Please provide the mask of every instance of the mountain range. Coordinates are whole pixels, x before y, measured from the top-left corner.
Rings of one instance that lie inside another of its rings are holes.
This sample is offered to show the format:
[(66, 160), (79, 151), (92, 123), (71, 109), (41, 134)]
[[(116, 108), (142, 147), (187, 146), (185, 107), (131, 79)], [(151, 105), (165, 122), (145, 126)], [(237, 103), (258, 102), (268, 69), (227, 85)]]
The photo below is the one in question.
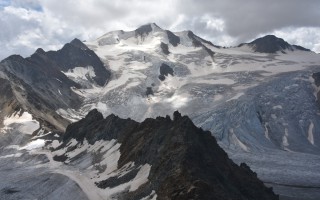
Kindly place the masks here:
[[(320, 161), (320, 145), (319, 74), (320, 55), (297, 45), (292, 45), (280, 38), (270, 35), (230, 48), (219, 47), (189, 31), (175, 32), (164, 30), (154, 23), (144, 25), (133, 31), (115, 31), (107, 33), (93, 41), (85, 42), (75, 39), (57, 51), (45, 51), (39, 48), (28, 59), (14, 54), (0, 62), (0, 90), (2, 95), (0, 99), (1, 158), (0, 174), (1, 180), (11, 180), (0, 183), (0, 194), (7, 199), (30, 198), (68, 199), (67, 193), (72, 193), (72, 198), (87, 199), (278, 199), (268, 187), (272, 186), (281, 199), (319, 199), (320, 175), (318, 168)], [(43, 191), (19, 182), (27, 181), (35, 186), (49, 183)], [(39, 169), (41, 177), (35, 172)], [(22, 175), (28, 172), (31, 176)]]

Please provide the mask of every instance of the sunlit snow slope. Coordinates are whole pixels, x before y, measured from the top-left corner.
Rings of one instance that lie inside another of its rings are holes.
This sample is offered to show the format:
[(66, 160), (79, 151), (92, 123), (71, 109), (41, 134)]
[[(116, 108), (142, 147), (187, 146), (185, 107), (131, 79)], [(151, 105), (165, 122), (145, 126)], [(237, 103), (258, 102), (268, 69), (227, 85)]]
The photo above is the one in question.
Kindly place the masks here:
[[(150, 24), (131, 32), (117, 31), (109, 33), (91, 42), (86, 43), (110, 68), (113, 74), (111, 81), (104, 87), (76, 91), (85, 97), (85, 103), (79, 113), (84, 113), (93, 108), (97, 108), (106, 115), (114, 113), (122, 117), (128, 117), (140, 121), (148, 117), (163, 116), (177, 110), (192, 117), (193, 121), (199, 126), (211, 132), (232, 158), (239, 162), (244, 160), (249, 163), (262, 179), (272, 184), (276, 190), (286, 196), (302, 196), (306, 199), (320, 196), (320, 191), (314, 188), (320, 187), (320, 174), (317, 169), (319, 165), (320, 125), (319, 106), (316, 101), (317, 88), (311, 74), (320, 71), (320, 56), (313, 52), (302, 50), (293, 46), (271, 53), (256, 52), (252, 46), (247, 45), (231, 48), (223, 48), (217, 47), (188, 31), (173, 33), (161, 29), (154, 24)], [(310, 196), (303, 196), (310, 192)]]

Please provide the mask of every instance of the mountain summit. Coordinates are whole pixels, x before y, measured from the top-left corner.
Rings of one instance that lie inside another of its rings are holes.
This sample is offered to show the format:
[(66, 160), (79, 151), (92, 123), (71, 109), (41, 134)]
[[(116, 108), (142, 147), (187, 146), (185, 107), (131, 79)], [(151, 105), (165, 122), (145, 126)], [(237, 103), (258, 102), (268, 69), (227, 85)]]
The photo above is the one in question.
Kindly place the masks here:
[(148, 23), (150, 24), (146, 24), (141, 26), (135, 30), (135, 32), (136, 34), (141, 36), (146, 35), (147, 35), (151, 32), (163, 31), (164, 30), (160, 28), (157, 24), (153, 23)]
[(247, 45), (252, 48), (255, 52), (264, 53), (275, 53), (279, 51), (285, 53), (286, 50), (292, 51), (296, 50), (309, 51), (311, 51), (300, 46), (295, 45), (291, 45), (285, 41), (281, 38), (279, 38), (273, 35), (266, 35), (266, 36), (259, 38), (249, 43), (244, 43), (238, 46), (240, 46)]

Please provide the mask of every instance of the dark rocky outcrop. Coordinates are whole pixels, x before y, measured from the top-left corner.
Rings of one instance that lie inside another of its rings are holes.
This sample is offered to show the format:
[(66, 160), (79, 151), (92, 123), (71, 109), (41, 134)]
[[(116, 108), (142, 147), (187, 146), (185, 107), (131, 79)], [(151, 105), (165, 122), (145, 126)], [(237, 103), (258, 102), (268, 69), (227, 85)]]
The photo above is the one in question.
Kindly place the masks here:
[(134, 31), (135, 37), (141, 37), (142, 39), (150, 34), (150, 33), (159, 31), (164, 32), (167, 36), (170, 44), (174, 46), (175, 48), (180, 42), (180, 38), (170, 31), (168, 30), (164, 30), (160, 28), (157, 24), (153, 23), (151, 23), (144, 25), (139, 27), (139, 28)]
[(153, 95), (154, 95), (154, 93), (152, 87), (147, 87), (146, 92), (146, 96)]
[(8, 115), (10, 115), (14, 112), (16, 112), (20, 110), (20, 106), (14, 95), (13, 88), (12, 90), (11, 85), (9, 81), (5, 79), (1, 78), (0, 79), (0, 89), (1, 93), (0, 104), (0, 111), (1, 109), (0, 116), (0, 128), (3, 124), (2, 123), (2, 119)]
[(9, 104), (13, 101), (14, 101), (14, 96), (13, 91), (12, 89), (9, 81), (5, 79), (1, 78), (0, 79), (0, 91), (1, 91), (0, 106), (1, 110), (8, 106), (6, 105)]
[[(227, 155), (218, 145), (215, 139), (210, 132), (197, 128), (187, 116), (181, 116), (180, 112), (175, 112), (173, 121), (168, 117), (158, 117), (155, 119), (147, 119), (141, 123), (136, 122), (130, 119), (122, 119), (112, 114), (105, 119), (97, 110), (92, 110), (85, 118), (73, 124), (69, 125), (63, 139), (66, 144), (72, 137), (79, 141), (87, 140), (91, 144), (98, 140), (107, 140), (116, 139), (121, 145), (120, 150), (121, 154), (118, 164), (118, 169), (131, 161), (138, 165), (142, 165), (147, 163), (151, 165), (151, 170), (148, 178), (149, 182), (142, 185), (134, 192), (129, 192), (121, 195), (121, 199), (138, 199), (142, 197), (146, 194), (150, 194), (150, 190), (155, 190), (157, 194), (157, 199), (177, 199), (181, 200), (188, 199), (251, 200), (268, 200), (279, 199), (276, 195), (260, 181), (247, 165), (243, 164), (239, 167), (229, 159)], [(115, 180), (111, 180), (107, 179), (96, 184), (101, 188), (113, 186)], [(121, 178), (120, 182), (124, 182), (136, 173)]]
[(160, 44), (160, 48), (161, 48), (163, 53), (167, 55), (170, 53), (169, 50), (169, 49), (168, 45), (162, 42)]
[(147, 35), (152, 32), (153, 28), (152, 30), (152, 24), (148, 24), (141, 26), (137, 29), (136, 28), (135, 33), (136, 37), (139, 36), (141, 36), (142, 37)]
[(285, 41), (281, 38), (279, 38), (273, 35), (266, 35), (266, 36), (259, 38), (249, 43), (243, 43), (238, 46), (240, 47), (246, 45), (250, 46), (255, 52), (264, 53), (275, 53), (279, 51), (281, 51), (282, 53), (286, 53), (283, 51), (287, 50), (292, 51), (296, 50), (307, 51), (311, 51), (307, 49), (300, 46), (295, 45), (291, 45)]
[(292, 50), (292, 49), (291, 45), (284, 41), (284, 40), (273, 35), (267, 35), (267, 36), (257, 39), (250, 43), (249, 44), (253, 47), (256, 52), (267, 53), (274, 53), (278, 51), (285, 50), (287, 49)]
[(170, 31), (167, 30), (166, 32), (168, 37), (169, 43), (173, 45), (175, 48), (180, 42), (180, 38)]
[(76, 67), (83, 67), (92, 66), (96, 76), (92, 78), (98, 85), (102, 86), (108, 82), (110, 78), (111, 74), (106, 68), (102, 62), (97, 55), (78, 39), (75, 39), (63, 46), (63, 48), (57, 51), (50, 51), (45, 54), (49, 59), (56, 63), (58, 68), (62, 71), (67, 71)]
[(198, 36), (194, 35), (195, 34), (191, 31), (189, 31), (188, 30), (187, 35), (192, 41), (194, 47), (201, 47), (202, 45), (201, 41), (197, 40), (196, 36), (197, 37)]
[(172, 73), (174, 73), (173, 69), (169, 66), (166, 64), (162, 63), (162, 65), (160, 67), (160, 72), (159, 79), (162, 81), (164, 81), (166, 76), (168, 76), (170, 74), (171, 76), (175, 75)]
[(319, 87), (320, 85), (320, 72), (316, 72), (318, 73), (313, 73), (312, 76), (315, 82), (315, 85)]
[(192, 31), (188, 31), (187, 34), (187, 35), (192, 41), (193, 46), (196, 47), (202, 47), (202, 49), (203, 49), (209, 54), (212, 59), (213, 59), (214, 53), (214, 52), (203, 44), (204, 43), (208, 44), (215, 47), (220, 48), (220, 47), (214, 45), (210, 42), (203, 39), (195, 35)]

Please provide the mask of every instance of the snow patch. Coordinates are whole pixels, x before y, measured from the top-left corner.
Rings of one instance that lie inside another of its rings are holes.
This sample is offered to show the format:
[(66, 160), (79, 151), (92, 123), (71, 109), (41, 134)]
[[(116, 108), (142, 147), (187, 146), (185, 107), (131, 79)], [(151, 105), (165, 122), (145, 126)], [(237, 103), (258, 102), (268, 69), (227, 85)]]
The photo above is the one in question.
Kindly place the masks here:
[(242, 92), (241, 92), (237, 94), (233, 97), (227, 100), (226, 102), (233, 100), (235, 100), (242, 96), (243, 95), (245, 94)]
[(19, 150), (20, 149), (19, 145), (8, 145), (10, 146), (6, 146), (5, 149), (12, 149)]
[(30, 134), (28, 135), (34, 134), (32, 133), (40, 128), (40, 125), (38, 121), (34, 120), (31, 114), (27, 112), (24, 112), (20, 115), (19, 113), (21, 112), (17, 112), (17, 113), (5, 118), (3, 122), (4, 128), (3, 126), (2, 132), (6, 132), (10, 130), (16, 130), (24, 134)]
[(142, 200), (156, 200), (157, 199), (157, 195), (155, 191), (153, 189), (151, 193), (151, 194), (141, 199)]
[(268, 126), (267, 128), (268, 124), (269, 123), (265, 123), (264, 125), (265, 131), (265, 137), (269, 140), (270, 140)]
[(103, 160), (100, 163), (100, 165), (107, 165), (107, 169), (104, 172), (108, 174), (118, 169), (118, 160), (119, 160), (121, 155), (120, 150), (120, 146), (122, 145), (115, 140), (111, 140), (111, 141), (107, 143), (101, 151), (105, 150), (106, 151), (103, 156)]
[(55, 149), (61, 145), (63, 143), (61, 143), (57, 140), (53, 140), (51, 144), (51, 146)]
[(130, 181), (117, 186), (112, 188), (107, 188), (103, 190), (105, 190), (105, 194), (109, 196), (107, 199), (111, 198), (114, 194), (120, 193), (125, 191), (125, 190), (129, 189), (129, 192), (132, 192), (138, 189), (140, 186), (149, 181), (148, 178), (150, 172), (151, 166), (148, 164), (146, 164), (141, 166), (137, 174), (134, 179), (130, 180)]
[(222, 78), (224, 79), (203, 79), (195, 80), (194, 83), (198, 83), (211, 84), (216, 84), (231, 85), (237, 83), (234, 80), (226, 78)]
[(67, 108), (69, 109), (65, 110), (61, 108), (60, 108), (55, 112), (64, 118), (70, 120), (68, 121), (74, 122), (78, 121), (83, 117), (85, 116), (82, 116), (77, 112), (73, 109)]
[(131, 185), (130, 189), (129, 191), (131, 192), (136, 190), (142, 185), (147, 182), (148, 182), (148, 177), (150, 172), (151, 166), (148, 164), (146, 164), (142, 166), (136, 176), (133, 180), (129, 182)]
[(165, 100), (166, 102), (171, 103), (173, 108), (176, 109), (178, 109), (186, 105), (189, 100), (189, 99), (186, 95), (178, 94), (175, 93), (173, 96)]
[(71, 139), (67, 144), (65, 148), (61, 149), (58, 150), (53, 152), (54, 155), (61, 155), (65, 153), (66, 153), (66, 152), (69, 147), (73, 147), (78, 144), (78, 141), (74, 139)]
[(276, 105), (275, 107), (274, 105), (272, 109), (274, 110), (278, 109), (282, 109), (284, 108), (280, 105)]
[(25, 146), (20, 148), (19, 150), (25, 150), (23, 149), (27, 150), (31, 150), (41, 148), (45, 146), (45, 140), (41, 139), (37, 139), (37, 140), (32, 141)]
[(106, 117), (108, 116), (105, 116), (104, 114), (108, 112), (109, 108), (108, 108), (107, 104), (106, 104), (102, 102), (100, 102), (96, 103), (96, 104), (92, 106), (90, 110), (95, 109), (96, 109), (103, 114), (105, 118)]
[(85, 67), (76, 67), (72, 69), (70, 69), (66, 72), (61, 71), (67, 76), (67, 77), (77, 79), (75, 80), (80, 79), (89, 80), (90, 78), (94, 78), (96, 75), (92, 66), (89, 66)]
[(314, 130), (314, 125), (312, 121), (309, 126), (308, 133), (308, 139), (311, 144), (314, 145), (314, 134), (313, 136)]
[(22, 153), (14, 153), (16, 154), (11, 154), (3, 156), (0, 156), (0, 159), (11, 158), (15, 157), (13, 158), (15, 158), (23, 156), (22, 155)]
[(235, 131), (231, 128), (229, 131), (231, 135), (232, 144), (238, 144), (240, 148), (247, 152), (249, 152), (249, 148), (242, 142), (240, 141), (234, 132)]
[(289, 129), (285, 128), (285, 133), (282, 138), (282, 144), (284, 148), (285, 148), (289, 146), (288, 139), (288, 137), (289, 133), (288, 135), (288, 130)]

